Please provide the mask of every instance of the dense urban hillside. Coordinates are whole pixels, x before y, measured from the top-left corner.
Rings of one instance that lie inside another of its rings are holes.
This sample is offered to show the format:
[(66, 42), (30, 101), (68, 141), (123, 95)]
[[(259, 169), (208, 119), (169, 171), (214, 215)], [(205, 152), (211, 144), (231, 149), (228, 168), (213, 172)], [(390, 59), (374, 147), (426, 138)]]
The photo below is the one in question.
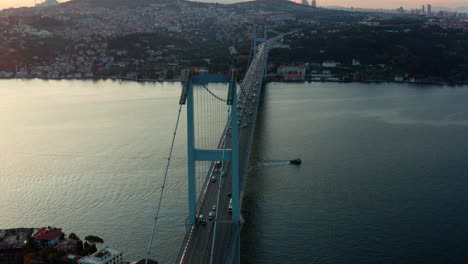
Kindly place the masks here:
[[(354, 12), (314, 8), (284, 1), (255, 1), (232, 4), (214, 4), (176, 0), (74, 0), (55, 6), (0, 10), (0, 78), (23, 77), (52, 78), (97, 78), (108, 77), (138, 79), (156, 79), (160, 80), (177, 78), (185, 67), (199, 67), (214, 72), (225, 72), (230, 62), (229, 47), (233, 46), (237, 49), (236, 67), (244, 72), (251, 56), (252, 26), (255, 17), (261, 14), (268, 22), (268, 33), (271, 37), (294, 30), (302, 30), (282, 40), (282, 48), (273, 51), (270, 57), (270, 72), (276, 72), (279, 66), (306, 64), (308, 74), (319, 73), (340, 80), (392, 80), (397, 76), (403, 76), (405, 80), (417, 78), (428, 81), (457, 82), (466, 81), (467, 23), (457, 16), (427, 17), (396, 14)], [(333, 69), (325, 69), (320, 65), (325, 61), (337, 61), (341, 64)], [(360, 65), (350, 65), (353, 59), (360, 61)]]
[[(396, 21), (388, 21), (387, 25), (379, 27), (357, 26), (331, 31), (323, 30), (319, 27), (312, 27), (304, 31), (304, 37), (287, 39), (284, 43), (292, 47), (274, 50), (270, 56), (271, 60), (279, 64), (289, 61), (306, 62), (321, 64), (328, 60), (339, 62), (343, 67), (340, 72), (344, 75), (349, 75), (358, 72), (361, 78), (376, 80), (391, 80), (397, 75), (431, 80), (460, 82), (467, 79), (468, 73), (468, 35), (460, 29), (444, 29), (436, 25), (428, 25), (418, 22), (407, 21), (403, 23)], [(358, 60), (360, 64), (353, 67), (352, 63), (353, 59)]]

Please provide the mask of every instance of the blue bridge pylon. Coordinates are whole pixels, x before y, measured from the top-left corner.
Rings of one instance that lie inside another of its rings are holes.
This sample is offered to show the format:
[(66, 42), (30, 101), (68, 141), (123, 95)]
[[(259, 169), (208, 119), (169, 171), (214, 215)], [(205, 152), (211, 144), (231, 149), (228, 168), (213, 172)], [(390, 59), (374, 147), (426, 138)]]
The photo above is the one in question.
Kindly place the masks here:
[[(207, 74), (191, 69), (186, 70), (184, 74), (185, 79), (179, 103), (180, 105), (187, 104), (187, 141), (188, 163), (188, 223), (193, 226), (196, 222), (196, 212), (197, 208), (196, 189), (196, 161), (231, 162), (232, 190), (232, 220), (234, 225), (240, 225), (241, 214), (240, 209), (240, 184), (239, 161), (239, 138), (238, 134), (237, 95), (237, 85), (236, 87), (237, 76), (235, 68), (232, 68), (228, 75), (217, 75)], [(226, 126), (226, 134), (230, 134), (231, 144), (231, 148), (219, 149), (204, 149), (196, 148), (195, 143), (196, 134), (195, 130), (194, 99), (193, 87), (196, 85), (205, 85), (209, 83), (229, 83), (229, 88), (226, 103), (231, 109), (229, 119)]]

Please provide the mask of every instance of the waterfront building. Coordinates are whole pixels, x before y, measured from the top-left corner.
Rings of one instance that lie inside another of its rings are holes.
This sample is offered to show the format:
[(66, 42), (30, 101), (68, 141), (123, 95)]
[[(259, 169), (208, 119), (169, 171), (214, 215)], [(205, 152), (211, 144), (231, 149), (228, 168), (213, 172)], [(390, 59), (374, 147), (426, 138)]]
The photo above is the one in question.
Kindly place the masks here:
[(61, 258), (61, 260), (68, 263), (73, 262), (71, 263), (77, 264), (80, 259), (84, 257), (83, 256), (67, 253), (69, 254), (67, 254)]
[(123, 261), (123, 252), (113, 248), (106, 246), (106, 247), (96, 252), (89, 256), (84, 257), (78, 260), (78, 264), (121, 264)]
[(281, 75), (285, 81), (301, 81), (305, 80), (306, 68), (308, 67), (304, 64), (302, 65), (297, 65), (299, 66), (291, 65), (283, 65), (279, 66), (277, 71), (279, 76), (280, 75)]
[(55, 247), (58, 251), (67, 252), (77, 252), (78, 250), (78, 241), (74, 239), (68, 238), (58, 243)]
[(394, 80), (397, 82), (403, 82), (404, 80), (404, 76), (398, 75), (394, 77)]
[(362, 22), (360, 22), (358, 23), (364, 25), (369, 26), (380, 26), (380, 22), (376, 21), (366, 21)]
[(355, 66), (360, 66), (361, 65), (359, 60), (355, 59), (352, 60), (352, 65)]
[(45, 248), (50, 247), (57, 245), (60, 241), (63, 235), (62, 229), (60, 228), (53, 228), (49, 226), (50, 227), (42, 227), (34, 234), (32, 236), (37, 247), (41, 248)]
[(11, 78), (14, 74), (13, 72), (0, 71), (0, 78)]
[(28, 245), (29, 239), (34, 232), (34, 228), (20, 228), (16, 229), (0, 229), (0, 264), (12, 264), (23, 263), (23, 248)]
[(340, 64), (339, 62), (331, 61), (324, 61), (322, 64), (323, 67), (330, 68), (335, 68)]
[[(140, 259), (142, 260), (131, 262), (129, 263), (131, 264), (146, 264), (146, 259)], [(150, 259), (148, 259), (148, 264), (158, 264), (158, 262), (154, 260)]]

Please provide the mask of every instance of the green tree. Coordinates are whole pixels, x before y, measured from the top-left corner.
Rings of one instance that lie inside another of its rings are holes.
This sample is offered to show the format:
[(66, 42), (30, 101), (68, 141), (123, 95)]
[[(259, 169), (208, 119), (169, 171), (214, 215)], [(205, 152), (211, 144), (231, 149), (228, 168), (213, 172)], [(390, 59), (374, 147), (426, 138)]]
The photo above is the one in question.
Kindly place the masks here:
[(68, 236), (68, 238), (73, 239), (78, 241), (81, 239), (74, 233), (70, 233)]
[(89, 244), (93, 244), (94, 245), (100, 243), (104, 243), (104, 240), (101, 238), (97, 236), (91, 235), (85, 237), (85, 242), (86, 240)]
[(83, 253), (86, 255), (90, 255), (96, 252), (97, 250), (96, 246), (94, 245), (96, 244), (90, 244), (87, 242), (85, 242), (84, 245)]

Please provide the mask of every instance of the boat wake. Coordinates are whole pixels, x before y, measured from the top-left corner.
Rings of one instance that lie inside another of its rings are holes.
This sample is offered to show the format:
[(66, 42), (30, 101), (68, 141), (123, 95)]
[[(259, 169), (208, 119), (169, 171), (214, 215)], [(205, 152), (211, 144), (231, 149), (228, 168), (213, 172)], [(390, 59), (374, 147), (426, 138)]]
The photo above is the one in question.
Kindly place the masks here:
[(279, 166), (290, 165), (290, 161), (288, 160), (262, 160), (264, 161), (260, 161), (256, 164), (259, 166)]

